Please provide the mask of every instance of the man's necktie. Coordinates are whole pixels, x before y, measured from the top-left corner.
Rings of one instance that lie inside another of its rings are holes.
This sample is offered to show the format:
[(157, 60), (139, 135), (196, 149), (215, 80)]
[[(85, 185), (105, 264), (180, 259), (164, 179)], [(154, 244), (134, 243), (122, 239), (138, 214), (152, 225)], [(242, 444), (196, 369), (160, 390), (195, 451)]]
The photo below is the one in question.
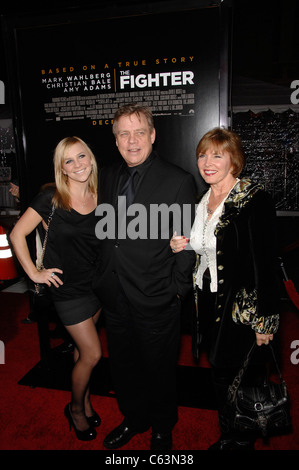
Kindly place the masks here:
[(135, 196), (134, 179), (134, 175), (136, 174), (137, 170), (133, 167), (128, 167), (127, 170), (130, 176), (129, 177), (122, 188), (119, 195), (122, 196), (126, 196), (126, 206), (129, 207), (133, 202)]

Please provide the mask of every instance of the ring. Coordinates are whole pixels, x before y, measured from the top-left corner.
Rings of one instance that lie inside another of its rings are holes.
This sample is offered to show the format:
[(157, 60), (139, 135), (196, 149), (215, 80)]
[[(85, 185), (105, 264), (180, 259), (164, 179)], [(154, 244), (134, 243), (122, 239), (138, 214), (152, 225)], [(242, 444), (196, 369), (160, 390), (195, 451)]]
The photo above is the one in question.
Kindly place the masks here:
[(55, 275), (55, 273), (53, 271), (51, 274), (51, 277), (54, 277)]
[(176, 252), (176, 249), (173, 248), (172, 251), (175, 252)]

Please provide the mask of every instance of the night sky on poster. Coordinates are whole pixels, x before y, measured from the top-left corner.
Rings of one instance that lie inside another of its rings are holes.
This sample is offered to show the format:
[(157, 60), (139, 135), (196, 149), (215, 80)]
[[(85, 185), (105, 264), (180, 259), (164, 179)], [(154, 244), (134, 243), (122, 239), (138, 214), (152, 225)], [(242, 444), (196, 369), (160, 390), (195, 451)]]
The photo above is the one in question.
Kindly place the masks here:
[(19, 67), (19, 86), (21, 91), (22, 109), (29, 201), (42, 184), (53, 180), (52, 163), (53, 150), (60, 139), (68, 135), (77, 135), (85, 140), (94, 151), (100, 167), (109, 165), (120, 159), (112, 133), (113, 114), (119, 106), (135, 101), (151, 107), (154, 115), (157, 138), (155, 146), (161, 157), (174, 163), (193, 173), (200, 189), (201, 184), (196, 166), (195, 151), (198, 140), (209, 129), (219, 125), (219, 8), (211, 8), (171, 13), (108, 19), (95, 18), (72, 21), (63, 20), (59, 23), (35, 27), (30, 26), (16, 30)]

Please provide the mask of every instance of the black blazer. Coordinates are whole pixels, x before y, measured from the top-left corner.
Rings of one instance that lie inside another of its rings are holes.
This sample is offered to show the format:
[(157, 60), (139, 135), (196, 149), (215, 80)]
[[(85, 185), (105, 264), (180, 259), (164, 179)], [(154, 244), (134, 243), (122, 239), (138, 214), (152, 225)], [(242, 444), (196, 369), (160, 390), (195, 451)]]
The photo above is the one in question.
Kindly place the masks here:
[[(215, 229), (216, 241), (216, 257), (218, 277), (218, 287), (216, 298), (214, 315), (210, 312), (210, 318), (214, 318), (212, 345), (209, 356), (210, 363), (216, 367), (240, 367), (255, 338), (255, 332), (262, 333), (275, 333), (278, 327), (280, 308), (279, 296), (280, 292), (279, 264), (277, 254), (277, 247), (276, 216), (273, 202), (269, 194), (265, 192), (262, 186), (244, 178), (233, 189), (224, 205), (224, 210)], [(252, 310), (251, 314), (242, 318), (233, 318), (233, 306), (237, 295), (245, 290), (249, 295), (256, 291), (256, 310)], [(201, 297), (198, 301), (199, 316), (206, 314), (201, 308)], [(259, 360), (263, 356), (255, 354), (254, 360)]]
[[(182, 208), (185, 203), (190, 213), (190, 230), (194, 219), (196, 196), (196, 189), (193, 176), (182, 169), (164, 161), (156, 156), (144, 176), (135, 196), (134, 204), (141, 204), (146, 214), (146, 238), (133, 239), (129, 238), (121, 239), (108, 237), (100, 242), (100, 254), (93, 288), (108, 311), (114, 308), (114, 302), (118, 287), (117, 276), (128, 298), (137, 309), (148, 315), (164, 308), (174, 300), (177, 294), (184, 297), (192, 286), (192, 270), (195, 260), (195, 255), (192, 249), (185, 250), (178, 254), (173, 254), (169, 242), (175, 229), (179, 234), (181, 227), (177, 226), (170, 210), (166, 233), (161, 232), (161, 226), (154, 236), (150, 237), (150, 230), (153, 226), (153, 219), (150, 221), (150, 209), (155, 208), (154, 204), (158, 205), (165, 204), (169, 207), (174, 203), (176, 208)], [(100, 177), (100, 211), (107, 203), (110, 208), (115, 205), (118, 195), (119, 179), (126, 162), (116, 168), (112, 167), (102, 171)], [(97, 236), (101, 225), (101, 215), (97, 226)], [(111, 222), (112, 214), (107, 220)], [(184, 233), (188, 238), (190, 233)]]

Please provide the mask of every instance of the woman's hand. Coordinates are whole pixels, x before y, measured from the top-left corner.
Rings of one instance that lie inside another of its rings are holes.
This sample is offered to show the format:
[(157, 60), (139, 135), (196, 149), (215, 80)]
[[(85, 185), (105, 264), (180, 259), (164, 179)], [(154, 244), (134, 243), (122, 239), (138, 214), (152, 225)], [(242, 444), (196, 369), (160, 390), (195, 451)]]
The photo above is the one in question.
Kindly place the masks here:
[(173, 252), (176, 253), (180, 252), (180, 251), (184, 250), (189, 241), (189, 239), (183, 236), (177, 236), (177, 234), (175, 231), (170, 241), (170, 246)]
[(260, 346), (264, 344), (267, 345), (269, 344), (270, 343), (268, 342), (273, 340), (273, 334), (262, 334), (256, 333), (256, 342), (258, 346)]
[(38, 271), (32, 277), (32, 281), (38, 284), (45, 284), (49, 286), (50, 287), (52, 283), (58, 289), (59, 285), (63, 285), (62, 281), (56, 273), (61, 273), (62, 275), (63, 271), (57, 268), (51, 268), (49, 269), (44, 269), (40, 271)]
[(10, 183), (9, 182), (10, 186), (9, 192), (13, 195), (11, 196), (13, 196), (17, 199), (19, 200), (20, 196), (19, 191), (19, 186), (16, 185), (11, 182)]
[(56, 275), (64, 273), (60, 268), (55, 268), (43, 269), (39, 272), (32, 260), (28, 247), (26, 237), (35, 230), (39, 223), (43, 221), (42, 217), (33, 209), (29, 207), (17, 222), (10, 234), (10, 240), (13, 245), (15, 253), (22, 267), (28, 276), (34, 283), (50, 285), (53, 284), (56, 288), (63, 284), (62, 280)]

